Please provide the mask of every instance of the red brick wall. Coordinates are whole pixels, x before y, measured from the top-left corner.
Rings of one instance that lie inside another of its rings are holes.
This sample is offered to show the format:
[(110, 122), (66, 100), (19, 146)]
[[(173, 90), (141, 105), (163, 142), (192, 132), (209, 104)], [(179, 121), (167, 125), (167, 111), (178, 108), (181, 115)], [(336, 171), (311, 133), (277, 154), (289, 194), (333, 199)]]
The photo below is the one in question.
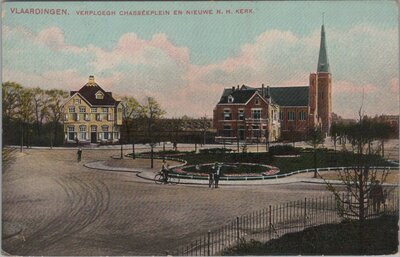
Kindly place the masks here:
[(323, 132), (329, 133), (330, 128), (332, 119), (331, 113), (332, 115), (332, 77), (330, 73), (318, 73), (318, 114), (321, 119), (322, 123), (322, 128)]
[[(248, 105), (242, 104), (223, 104), (217, 105), (214, 111), (214, 128), (217, 129), (217, 136), (223, 136), (224, 134), (223, 130), (225, 125), (231, 125), (232, 131), (231, 137), (237, 136), (237, 132), (238, 126), (245, 124), (245, 121), (239, 120), (239, 109), (244, 109), (246, 122), (248, 124), (251, 118), (252, 112), (251, 113), (252, 108), (258, 108), (262, 109), (261, 112), (261, 119), (268, 119), (268, 104), (258, 96), (254, 96), (247, 104)], [(224, 120), (224, 109), (229, 108), (231, 111), (231, 120)], [(259, 105), (256, 104), (256, 100), (258, 97)]]
[[(302, 132), (306, 130), (308, 125), (308, 107), (282, 107), (281, 105), (281, 112), (284, 112), (284, 116), (282, 121), (281, 122), (281, 130), (284, 131), (292, 131), (290, 130), (298, 131), (302, 131)], [(293, 112), (295, 113), (295, 117), (294, 121), (289, 121), (288, 118), (288, 112)], [(305, 120), (300, 120), (300, 112), (305, 112)]]

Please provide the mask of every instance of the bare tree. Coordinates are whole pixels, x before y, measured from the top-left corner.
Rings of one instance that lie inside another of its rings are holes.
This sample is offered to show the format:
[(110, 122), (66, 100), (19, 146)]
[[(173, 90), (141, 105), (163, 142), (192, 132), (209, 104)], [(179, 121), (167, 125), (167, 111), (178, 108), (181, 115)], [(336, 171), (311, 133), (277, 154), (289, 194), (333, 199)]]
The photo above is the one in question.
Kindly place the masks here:
[[(359, 248), (360, 254), (364, 254), (365, 249), (364, 230), (364, 222), (367, 218), (375, 216), (377, 214), (370, 211), (373, 203), (369, 200), (371, 192), (374, 188), (378, 187), (382, 188), (382, 185), (385, 181), (390, 170), (385, 168), (379, 170), (374, 167), (376, 159), (369, 146), (372, 136), (371, 127), (367, 119), (362, 113), (360, 107), (359, 115), (359, 119), (357, 123), (347, 125), (342, 134), (347, 140), (351, 142), (355, 153), (354, 166), (338, 170), (337, 174), (344, 187), (344, 191), (325, 180), (327, 187), (334, 195), (336, 199), (340, 215), (346, 218), (355, 218), (360, 222), (359, 229)], [(321, 174), (317, 174), (322, 178)]]
[(38, 87), (36, 88), (31, 89), (32, 93), (32, 101), (34, 110), (35, 120), (36, 132), (39, 137), (41, 136), (41, 130), (45, 117), (48, 116), (48, 101), (49, 99), (44, 90)]
[(152, 97), (147, 97), (146, 102), (142, 107), (142, 112), (141, 110), (142, 115), (145, 119), (147, 124), (147, 131), (151, 149), (151, 168), (155, 167), (154, 166), (154, 147), (155, 143), (154, 138), (154, 134), (156, 127), (156, 123), (158, 119), (162, 118), (165, 113), (165, 112), (161, 107), (159, 103)]
[(200, 125), (200, 129), (202, 133), (203, 141), (203, 145), (207, 144), (206, 143), (206, 135), (207, 131), (211, 128), (211, 124), (206, 115), (202, 117), (201, 116), (200, 122), (201, 120)]
[[(31, 90), (24, 88), (20, 90), (18, 95), (17, 116), (21, 123), (21, 134), (20, 138), (21, 142), (21, 146), (20, 150), (22, 153), (22, 150), (24, 143), (28, 146), (29, 146), (29, 144), (28, 140), (30, 131), (29, 126), (29, 125), (34, 119), (34, 115), (32, 101), (32, 94)], [(25, 138), (25, 143), (24, 141)]]
[(54, 89), (50, 89), (52, 90), (47, 90), (46, 93), (47, 94), (49, 98), (48, 107), (48, 120), (52, 125), (53, 131), (53, 135), (50, 136), (50, 147), (52, 147), (54, 143), (58, 136), (58, 133), (57, 126), (62, 119), (63, 112), (62, 107), (64, 101), (68, 96), (68, 92), (62, 90)]
[[(123, 97), (121, 102), (122, 108), (122, 119), (126, 130), (127, 136), (127, 138), (132, 145), (132, 158), (135, 159), (135, 141), (134, 128), (136, 120), (140, 117), (141, 113), (141, 107), (139, 103), (135, 98), (131, 97)], [(122, 150), (121, 152), (121, 159), (122, 157)], [(121, 145), (121, 150), (122, 148), (122, 143)]]
[(320, 127), (310, 127), (308, 131), (308, 144), (312, 146), (313, 148), (314, 169), (314, 178), (318, 177), (317, 176), (317, 150), (320, 145), (323, 144), (325, 139), (321, 129)]

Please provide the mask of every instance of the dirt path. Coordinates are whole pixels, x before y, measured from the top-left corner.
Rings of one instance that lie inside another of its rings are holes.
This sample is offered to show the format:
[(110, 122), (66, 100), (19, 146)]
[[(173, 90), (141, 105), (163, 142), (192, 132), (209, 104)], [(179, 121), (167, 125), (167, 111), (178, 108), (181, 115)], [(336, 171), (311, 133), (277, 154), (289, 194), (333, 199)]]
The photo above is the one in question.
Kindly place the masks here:
[(150, 181), (145, 181), (130, 173), (91, 170), (83, 166), (84, 162), (99, 160), (109, 160), (110, 156), (118, 154), (118, 150), (84, 150), (82, 163), (76, 163), (75, 150), (27, 150), (25, 155), (21, 155), (3, 175), (3, 221), (21, 224), (23, 228), (22, 234), (3, 240), (3, 250), (16, 255), (162, 255), (166, 251), (191, 242), (194, 238), (207, 232), (207, 230), (220, 227), (240, 215), (264, 208), (270, 204), (285, 203), (291, 200), (296, 200), (328, 194), (324, 186), (303, 184), (222, 187), (212, 191), (207, 186), (157, 185)]

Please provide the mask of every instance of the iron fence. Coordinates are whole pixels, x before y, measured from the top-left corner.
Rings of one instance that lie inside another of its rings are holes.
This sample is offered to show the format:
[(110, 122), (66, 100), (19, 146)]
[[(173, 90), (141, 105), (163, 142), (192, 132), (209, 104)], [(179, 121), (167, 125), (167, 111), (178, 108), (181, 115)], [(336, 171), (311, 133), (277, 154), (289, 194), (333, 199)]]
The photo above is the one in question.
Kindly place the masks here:
[[(236, 245), (243, 241), (255, 240), (263, 242), (278, 238), (288, 233), (298, 232), (310, 227), (326, 224), (338, 223), (345, 219), (354, 218), (350, 216), (346, 215), (346, 205), (342, 205), (339, 209), (339, 202), (334, 195), (314, 198), (305, 198), (302, 200), (289, 202), (284, 204), (274, 205), (270, 205), (266, 208), (238, 217), (218, 229), (211, 230), (207, 233), (186, 245), (167, 253), (175, 256), (201, 256), (222, 255), (225, 249)], [(384, 204), (379, 212), (372, 210), (372, 206), (368, 205), (367, 214), (367, 219), (376, 217), (383, 214), (397, 214), (399, 209), (398, 187), (394, 187), (387, 196)], [(348, 198), (350, 201), (355, 199)], [(343, 194), (342, 197), (347, 198)]]

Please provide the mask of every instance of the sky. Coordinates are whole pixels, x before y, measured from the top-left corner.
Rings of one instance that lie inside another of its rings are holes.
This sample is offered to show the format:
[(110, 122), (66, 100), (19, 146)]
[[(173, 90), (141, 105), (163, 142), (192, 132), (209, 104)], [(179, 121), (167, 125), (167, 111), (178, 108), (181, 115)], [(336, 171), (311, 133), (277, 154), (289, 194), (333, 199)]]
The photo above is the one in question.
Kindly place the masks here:
[[(189, 116), (194, 117), (211, 116), (224, 88), (243, 84), (254, 86), (268, 85), (273, 86), (308, 85), (309, 73), (316, 72), (323, 12), (329, 61), (333, 80), (333, 111), (346, 118), (357, 117), (361, 103), (367, 115), (399, 114), (399, 34), (398, 7), (394, 1), (312, 1), (248, 2), (174, 2), (170, 3), (154, 2), (44, 2), (40, 3), (18, 2), (2, 3), (2, 75), (3, 81), (15, 81), (26, 87), (57, 88), (67, 90), (79, 90), (88, 80), (89, 75), (94, 75), (96, 82), (106, 90), (120, 96), (130, 95), (141, 101), (148, 96), (155, 97), (167, 112), (167, 117)], [(67, 10), (68, 15), (15, 14), (27, 8), (57, 8)], [(136, 11), (170, 11), (170, 15), (154, 16), (120, 15), (119, 11)], [(77, 11), (115, 11), (116, 15), (109, 16), (87, 15), (77, 15)], [(212, 10), (213, 14), (195, 15), (186, 15), (185, 11)], [(251, 13), (236, 14), (237, 9), (250, 9)], [(183, 15), (173, 15), (178, 10), (183, 11)], [(219, 9), (223, 14), (215, 14)]]

